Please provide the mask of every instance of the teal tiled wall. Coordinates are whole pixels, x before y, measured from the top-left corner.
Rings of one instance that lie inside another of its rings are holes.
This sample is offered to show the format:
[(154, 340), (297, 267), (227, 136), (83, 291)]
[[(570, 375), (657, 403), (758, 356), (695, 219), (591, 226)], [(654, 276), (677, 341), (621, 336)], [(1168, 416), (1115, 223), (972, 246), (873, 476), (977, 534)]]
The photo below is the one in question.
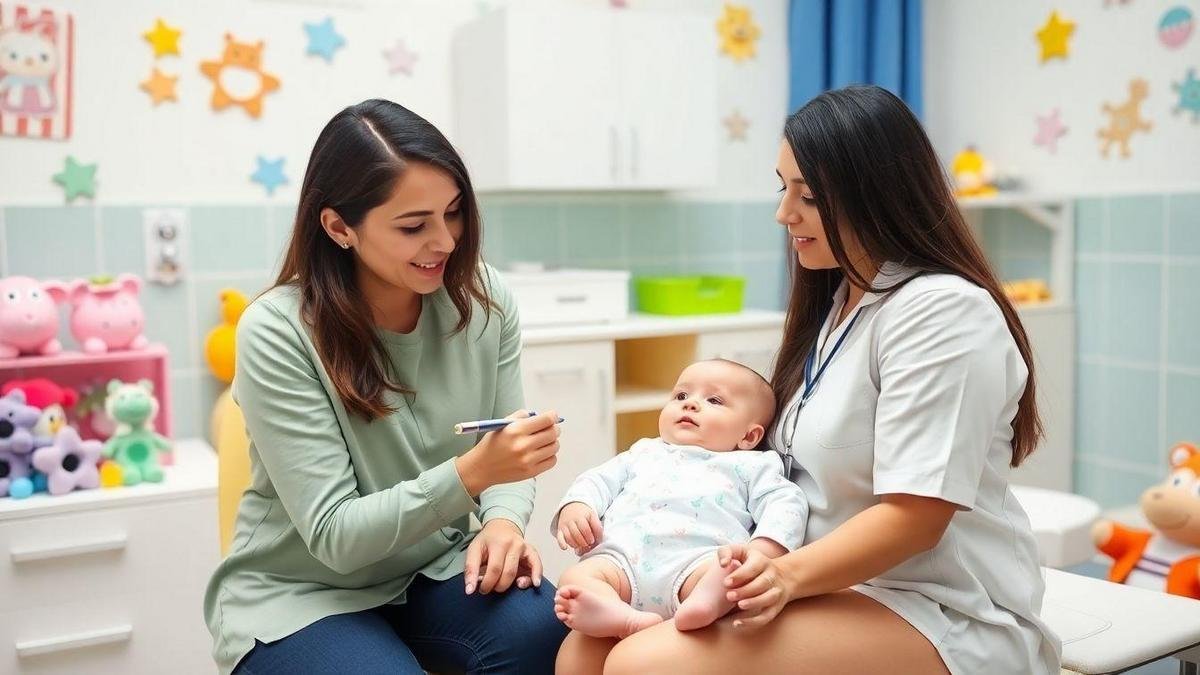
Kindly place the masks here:
[[(1077, 322), (1076, 438), (1075, 489), (1109, 507), (1134, 503), (1147, 487), (1165, 478), (1167, 449), (1179, 440), (1200, 443), (1200, 193), (1080, 199), (1076, 205), (1075, 299)], [(1046, 277), (1050, 269), (1043, 229), (1013, 211), (994, 211), (984, 219), (985, 246), (1004, 278)]]
[[(629, 269), (635, 274), (708, 273), (745, 275), (747, 307), (782, 309), (787, 245), (782, 228), (774, 222), (775, 202), (682, 202), (651, 195), (622, 194), (588, 197), (482, 195), (485, 259), (502, 268), (518, 260), (570, 267)], [(210, 408), (223, 386), (208, 374), (201, 355), (204, 334), (219, 321), (216, 294), (229, 285), (253, 296), (271, 281), (290, 233), (294, 210), (292, 206), (186, 206), (189, 221), (188, 272), (180, 285), (168, 286), (145, 285), (141, 298), (147, 317), (147, 336), (169, 347), (176, 436), (205, 436)], [(0, 276), (13, 274), (66, 279), (124, 272), (143, 273), (142, 205), (94, 206), (0, 208)], [(73, 344), (62, 321), (64, 342)]]

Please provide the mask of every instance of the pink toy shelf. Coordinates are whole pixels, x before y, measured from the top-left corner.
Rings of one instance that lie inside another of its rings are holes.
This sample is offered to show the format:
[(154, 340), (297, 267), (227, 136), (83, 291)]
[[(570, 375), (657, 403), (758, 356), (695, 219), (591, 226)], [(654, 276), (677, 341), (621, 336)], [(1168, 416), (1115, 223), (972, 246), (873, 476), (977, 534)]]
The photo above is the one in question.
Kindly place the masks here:
[[(154, 422), (156, 431), (169, 439), (173, 438), (171, 426), (171, 406), (167, 349), (162, 344), (151, 344), (142, 349), (115, 351), (99, 354), (87, 354), (76, 351), (65, 351), (55, 356), (24, 356), (8, 359), (0, 359), (0, 384), (17, 379), (47, 378), (60, 386), (75, 389), (82, 398), (98, 387), (103, 390), (113, 378), (132, 383), (146, 378), (153, 383), (153, 392), (159, 403), (159, 410)], [(78, 429), (83, 439), (99, 438), (90, 424), (78, 419), (74, 410), (67, 410), (69, 422)]]

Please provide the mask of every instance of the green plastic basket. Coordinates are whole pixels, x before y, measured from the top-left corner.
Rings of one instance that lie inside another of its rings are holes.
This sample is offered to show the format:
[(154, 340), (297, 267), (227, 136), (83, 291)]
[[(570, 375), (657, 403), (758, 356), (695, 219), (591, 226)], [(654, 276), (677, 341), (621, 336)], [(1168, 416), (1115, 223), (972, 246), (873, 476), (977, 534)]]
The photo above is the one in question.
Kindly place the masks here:
[(745, 280), (741, 277), (727, 276), (689, 276), (685, 277), (639, 277), (634, 279), (638, 308), (643, 313), (670, 315), (691, 315), (725, 313), (736, 313), (742, 309)]

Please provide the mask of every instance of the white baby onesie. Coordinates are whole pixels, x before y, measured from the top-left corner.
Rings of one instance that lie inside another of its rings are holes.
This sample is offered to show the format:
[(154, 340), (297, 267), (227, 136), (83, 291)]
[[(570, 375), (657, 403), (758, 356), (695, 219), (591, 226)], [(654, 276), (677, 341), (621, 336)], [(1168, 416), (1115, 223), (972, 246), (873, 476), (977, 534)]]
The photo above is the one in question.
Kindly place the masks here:
[[(784, 477), (780, 455), (768, 450), (716, 452), (695, 446), (672, 445), (658, 438), (638, 440), (629, 450), (577, 477), (558, 506), (580, 501), (595, 510), (604, 527), (601, 541), (581, 558), (605, 557), (623, 570), (632, 588), (631, 606), (670, 618), (678, 607), (678, 593), (687, 576), (723, 545), (748, 542), (752, 537), (765, 537), (793, 551), (803, 540), (809, 507), (800, 488)], [(557, 515), (550, 526), (557, 533)]]

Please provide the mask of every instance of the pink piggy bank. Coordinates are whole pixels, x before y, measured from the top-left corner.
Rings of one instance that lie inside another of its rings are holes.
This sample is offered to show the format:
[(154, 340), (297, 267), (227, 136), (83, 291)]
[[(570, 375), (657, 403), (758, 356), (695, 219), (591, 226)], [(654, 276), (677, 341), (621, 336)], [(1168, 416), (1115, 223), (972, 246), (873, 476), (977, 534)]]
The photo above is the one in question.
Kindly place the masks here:
[(86, 353), (94, 354), (127, 349), (134, 350), (144, 348), (149, 343), (143, 333), (144, 315), (137, 298), (141, 283), (139, 278), (131, 274), (120, 274), (115, 281), (109, 277), (97, 277), (87, 281), (79, 280), (73, 283), (71, 291), (72, 310), (70, 320), (71, 333)]
[(22, 354), (54, 355), (61, 351), (61, 345), (57, 338), (58, 326), (57, 304), (67, 300), (67, 290), (65, 285), (56, 281), (39, 282), (29, 277), (13, 276), (0, 279), (0, 359), (17, 357)]

